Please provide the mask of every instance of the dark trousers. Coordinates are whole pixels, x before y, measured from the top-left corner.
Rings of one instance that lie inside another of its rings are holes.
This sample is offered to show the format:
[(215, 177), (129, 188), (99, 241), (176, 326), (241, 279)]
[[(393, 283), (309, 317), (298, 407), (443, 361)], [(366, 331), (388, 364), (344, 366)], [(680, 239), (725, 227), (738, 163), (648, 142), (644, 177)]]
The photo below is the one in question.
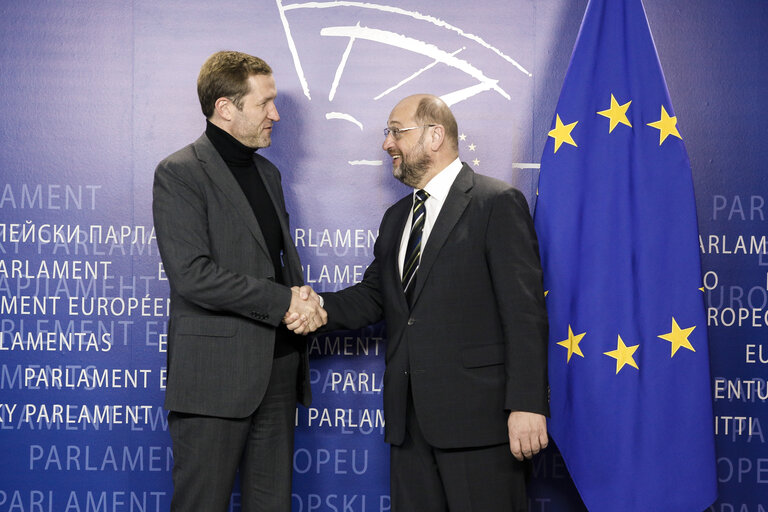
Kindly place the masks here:
[(406, 423), (406, 437), (402, 445), (391, 447), (391, 495), (393, 512), (524, 512), (528, 510), (526, 492), (526, 463), (518, 462), (511, 454), (508, 444), (485, 447), (460, 449), (439, 449), (428, 444), (421, 431), (412, 401), (409, 396)]
[(300, 358), (296, 352), (274, 360), (271, 378), (265, 395), (257, 410), (247, 418), (220, 418), (169, 412), (169, 430), (172, 438), (174, 462), (173, 473), (174, 491), (171, 506), (171, 512), (225, 512), (228, 508), (233, 486), (238, 469), (240, 473), (242, 512), (291, 512), (291, 485), (298, 363)]

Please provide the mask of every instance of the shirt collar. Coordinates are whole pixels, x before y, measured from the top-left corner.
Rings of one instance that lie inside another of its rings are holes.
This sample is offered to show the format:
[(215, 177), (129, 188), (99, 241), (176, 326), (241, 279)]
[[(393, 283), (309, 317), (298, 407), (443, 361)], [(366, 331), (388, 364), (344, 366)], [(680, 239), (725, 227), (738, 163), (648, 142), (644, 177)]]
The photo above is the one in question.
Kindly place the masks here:
[[(431, 198), (435, 198), (441, 203), (446, 199), (452, 185), (463, 166), (459, 158), (457, 158), (431, 179), (424, 188), (428, 193)], [(413, 190), (415, 195), (416, 189)]]

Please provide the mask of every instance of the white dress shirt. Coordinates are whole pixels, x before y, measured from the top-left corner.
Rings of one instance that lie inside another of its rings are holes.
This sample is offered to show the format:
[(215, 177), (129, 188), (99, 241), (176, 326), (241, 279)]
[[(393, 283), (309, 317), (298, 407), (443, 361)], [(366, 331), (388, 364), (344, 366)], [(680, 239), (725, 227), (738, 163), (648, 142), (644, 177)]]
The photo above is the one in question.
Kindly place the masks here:
[[(421, 254), (423, 254), (425, 248), (431, 231), (456, 177), (463, 167), (459, 157), (431, 179), (423, 189), (430, 195), (425, 202), (425, 217), (421, 242)], [(411, 211), (408, 217), (401, 239), (398, 261), (401, 276), (412, 222), (413, 210), (411, 206)], [(415, 199), (416, 188), (414, 189), (412, 194)]]

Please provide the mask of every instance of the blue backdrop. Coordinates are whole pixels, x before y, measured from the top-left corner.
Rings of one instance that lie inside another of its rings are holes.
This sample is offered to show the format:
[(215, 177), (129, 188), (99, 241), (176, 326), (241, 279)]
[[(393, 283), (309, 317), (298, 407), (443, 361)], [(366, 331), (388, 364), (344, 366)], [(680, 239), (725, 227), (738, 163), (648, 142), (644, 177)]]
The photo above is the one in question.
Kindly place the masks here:
[[(420, 91), (444, 96), (459, 120), (462, 159), (478, 170), (520, 187), (534, 206), (539, 163), (586, 1), (485, 0), (476, 2), (411, 0), (374, 3), (331, 1), (307, 3), (274, 0), (73, 2), (33, 0), (0, 4), (0, 213), (0, 511), (167, 511), (172, 461), (163, 401), (167, 288), (151, 225), (151, 183), (156, 162), (199, 136), (204, 128), (194, 84), (204, 58), (220, 49), (236, 49), (263, 57), (274, 68), (281, 117), (266, 155), (281, 168), (296, 243), (303, 261), (306, 281), (318, 290), (336, 290), (358, 281), (370, 259), (378, 225), (385, 208), (408, 191), (394, 180), (380, 143), (387, 116), (398, 99)], [(765, 512), (768, 508), (768, 450), (765, 439), (768, 362), (768, 193), (765, 100), (768, 3), (757, 0), (645, 0), (646, 12), (693, 169), (708, 315), (720, 498), (711, 511)], [(311, 338), (314, 404), (298, 410), (293, 511), (389, 511), (388, 451), (382, 437), (381, 389), (386, 330), (381, 325)], [(532, 511), (582, 511), (561, 457), (550, 449), (533, 460)]]

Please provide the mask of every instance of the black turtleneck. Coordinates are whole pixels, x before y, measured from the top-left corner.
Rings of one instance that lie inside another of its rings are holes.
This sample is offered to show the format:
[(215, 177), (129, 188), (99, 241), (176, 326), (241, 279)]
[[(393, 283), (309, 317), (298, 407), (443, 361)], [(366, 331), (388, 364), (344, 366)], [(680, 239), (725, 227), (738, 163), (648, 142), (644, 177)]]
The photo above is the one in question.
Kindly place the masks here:
[[(275, 278), (278, 283), (284, 284), (281, 254), (284, 248), (282, 232), (277, 214), (254, 158), (255, 149), (245, 146), (227, 132), (207, 121), (206, 135), (222, 158), (239, 184), (253, 211), (266, 242), (270, 257), (274, 267)], [(291, 333), (281, 325), (278, 329), (275, 350), (275, 357), (280, 357), (293, 351), (297, 343)]]
[(281, 256), (283, 249), (283, 242), (282, 233), (277, 215), (274, 206), (255, 163), (254, 156), (255, 149), (245, 146), (227, 132), (207, 121), (206, 135), (214, 146), (227, 165), (240, 186), (251, 207), (265, 238), (272, 262), (274, 266), (276, 281), (284, 285)]

